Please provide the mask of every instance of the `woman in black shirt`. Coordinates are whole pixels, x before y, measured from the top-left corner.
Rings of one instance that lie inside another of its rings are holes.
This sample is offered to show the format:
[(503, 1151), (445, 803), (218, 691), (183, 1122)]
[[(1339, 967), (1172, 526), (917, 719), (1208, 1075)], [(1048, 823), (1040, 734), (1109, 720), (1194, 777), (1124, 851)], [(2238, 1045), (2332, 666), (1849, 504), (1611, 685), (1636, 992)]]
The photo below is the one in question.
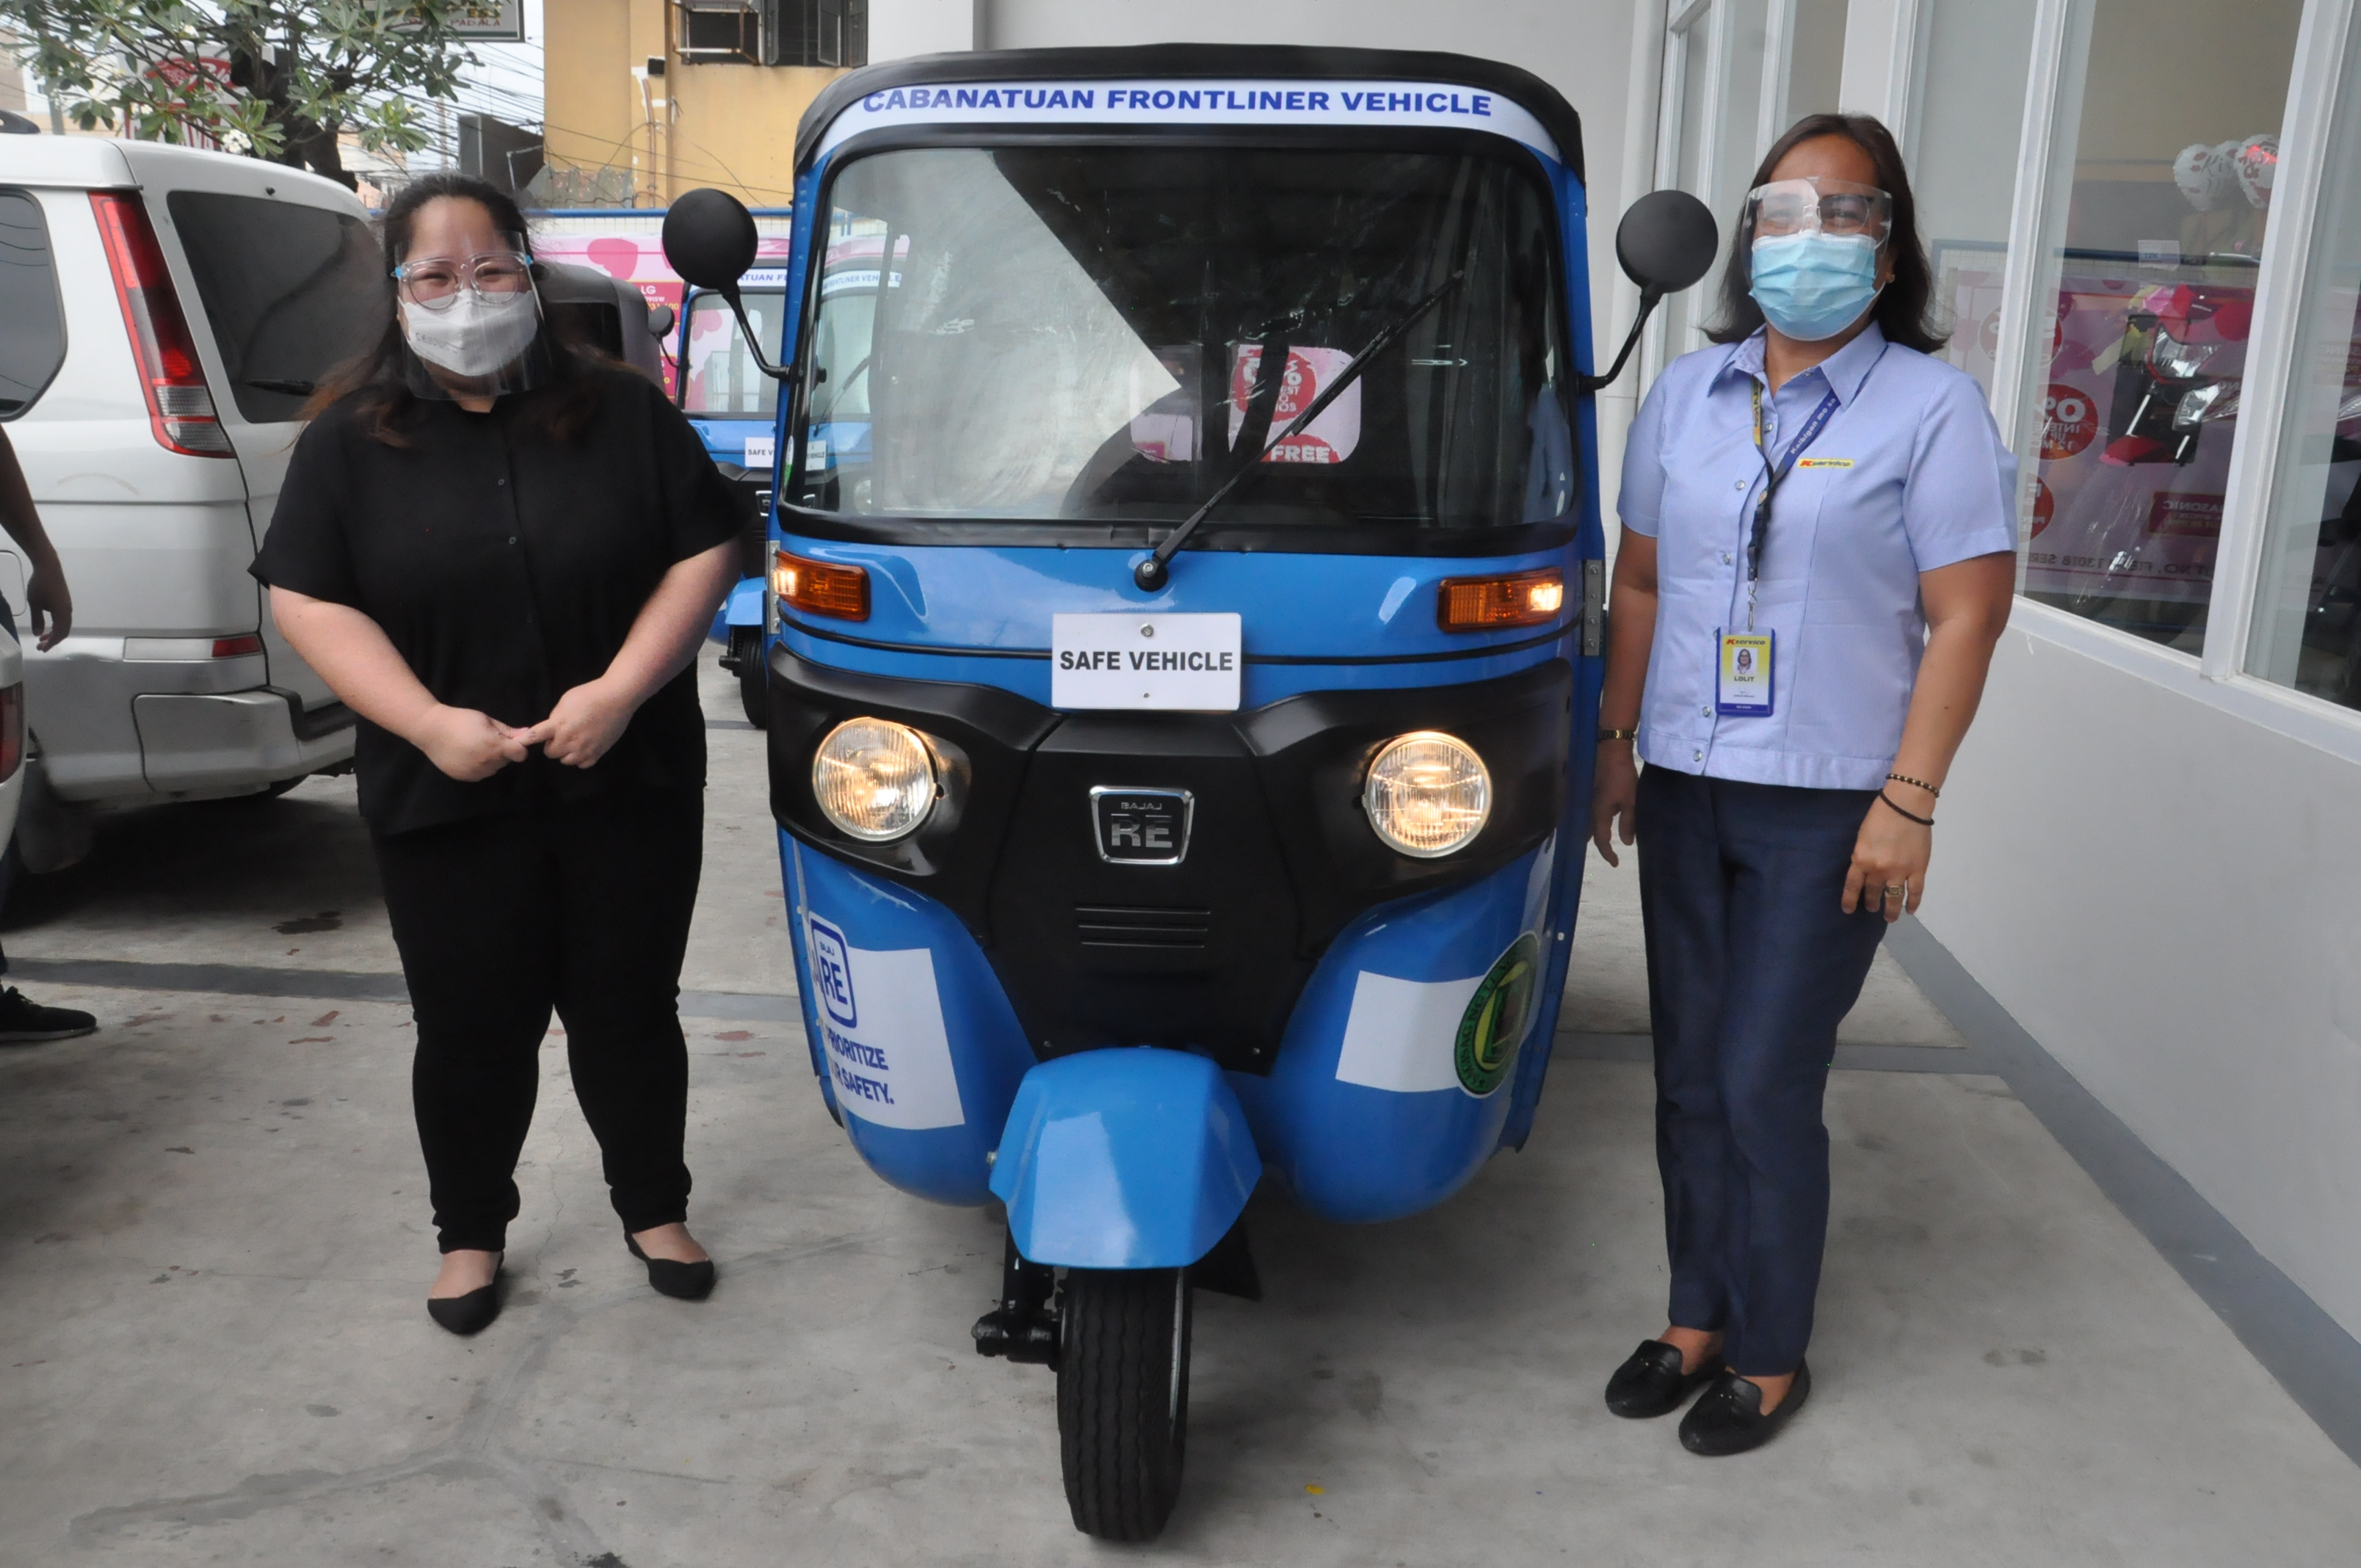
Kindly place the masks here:
[(256, 568), (287, 639), (359, 717), (357, 782), (418, 1025), (412, 1095), (444, 1258), (428, 1310), (453, 1332), (476, 1332), (498, 1313), (498, 1266), (520, 1201), (513, 1172), (534, 1105), (540, 1049), (554, 1009), (563, 1022), (575, 1092), (602, 1149), (605, 1175), (630, 1245), (659, 1291), (696, 1299), (710, 1290), (713, 1265), (685, 1228), (686, 1050), (676, 1015), (677, 986), (700, 869), (705, 748), (692, 658), (730, 578), (740, 507), (685, 420), (643, 377), (557, 339), (541, 325), (521, 215), (511, 200), (479, 181), (438, 175), (410, 184), (384, 215), (400, 308), (374, 356), (314, 402), (324, 406), (300, 441)]

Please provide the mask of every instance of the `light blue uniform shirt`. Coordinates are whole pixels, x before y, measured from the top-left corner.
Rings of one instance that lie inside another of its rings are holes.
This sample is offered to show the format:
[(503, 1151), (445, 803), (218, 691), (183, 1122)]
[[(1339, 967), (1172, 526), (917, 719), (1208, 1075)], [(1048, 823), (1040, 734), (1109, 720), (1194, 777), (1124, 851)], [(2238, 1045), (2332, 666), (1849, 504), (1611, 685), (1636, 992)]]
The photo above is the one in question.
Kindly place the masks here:
[(1619, 511), (1629, 529), (1658, 539), (1659, 611), (1646, 679), (1637, 751), (1646, 764), (1736, 781), (1823, 788), (1878, 789), (1894, 762), (1927, 636), (1917, 575), (1982, 554), (2014, 552), (2015, 459), (2004, 446), (1978, 384), (1956, 367), (1885, 340), (1874, 323), (1834, 356), (1764, 398), (1765, 443), (1774, 462), (1831, 390), (1839, 406), (1776, 490), (1756, 596), (1754, 630), (1774, 633), (1774, 709), (1768, 717), (1716, 716), (1718, 634), (1746, 628), (1746, 549), (1765, 473), (1752, 436), (1752, 387), (1763, 382), (1764, 334), (1682, 356), (1657, 378), (1628, 437)]

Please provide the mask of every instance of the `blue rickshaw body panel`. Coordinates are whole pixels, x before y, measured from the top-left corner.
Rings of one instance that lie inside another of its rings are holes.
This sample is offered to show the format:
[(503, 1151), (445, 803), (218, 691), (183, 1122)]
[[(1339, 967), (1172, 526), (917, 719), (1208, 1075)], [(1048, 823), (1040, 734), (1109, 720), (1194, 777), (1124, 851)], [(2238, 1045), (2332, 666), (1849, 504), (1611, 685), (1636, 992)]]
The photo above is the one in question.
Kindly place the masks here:
[(816, 1070), (857, 1152), (880, 1176), (899, 1188), (939, 1202), (973, 1206), (987, 1201), (989, 1161), (1020, 1083), (1035, 1064), (1014, 1011), (974, 939), (944, 906), (804, 847), (782, 831), (779, 840), (789, 880), (798, 982)]
[[(1456, 1045), (1482, 981), (1526, 938), (1543, 967), (1566, 936), (1543, 923), (1562, 897), (1555, 839), (1469, 886), (1385, 904), (1354, 921), (1325, 953), (1296, 1006), (1271, 1074), (1218, 1073), (1208, 1059), (1185, 1057), (1228, 1087), (1189, 1091), (1161, 1059), (1187, 1054), (1142, 1047), (1090, 1052), (1038, 1065), (987, 958), (958, 919), (935, 901), (867, 874), (782, 834), (797, 969), (815, 1070), (862, 1158), (893, 1185), (941, 1202), (972, 1204), (1022, 1193), (1027, 1208), (1018, 1245), (1030, 1259), (1082, 1266), (1173, 1266), (1202, 1255), (1244, 1206), (1223, 1199), (1255, 1159), (1311, 1211), (1335, 1221), (1369, 1222), (1413, 1213), (1449, 1198), (1496, 1152), (1535, 1057), (1544, 1057), (1555, 1010), (1536, 998), (1501, 1081), (1478, 1093), (1459, 1078)], [(1092, 1146), (1068, 1126), (1050, 1168), (1029, 1157), (1047, 1129), (1085, 1119), (1084, 1095), (1106, 1094)], [(1252, 1136), (1241, 1152), (1228, 1126), (1235, 1112)]]
[(1204, 1256), (1237, 1220), (1264, 1169), (1236, 1096), (1211, 1059), (1164, 1048), (1091, 1050), (1040, 1063), (1027, 1075), (1012, 1108), (991, 1176), (990, 1190), (1005, 1203), (1010, 1229), (1020, 1255), (1036, 1264), (1108, 1269), (1187, 1266)]
[(1298, 1003), (1270, 1074), (1230, 1073), (1270, 1173), (1305, 1209), (1339, 1222), (1376, 1222), (1418, 1212), (1445, 1200), (1466, 1183), (1497, 1148), (1514, 1097), (1514, 1067), (1544, 1021), (1535, 1007), (1512, 1047), (1511, 1077), (1479, 1093), (1462, 1079), (1455, 1047), (1485, 977), (1530, 934), (1534, 948), (1564, 945), (1543, 925), (1555, 894), (1554, 845), (1551, 843), (1468, 887), (1380, 905), (1349, 926), (1321, 961)]

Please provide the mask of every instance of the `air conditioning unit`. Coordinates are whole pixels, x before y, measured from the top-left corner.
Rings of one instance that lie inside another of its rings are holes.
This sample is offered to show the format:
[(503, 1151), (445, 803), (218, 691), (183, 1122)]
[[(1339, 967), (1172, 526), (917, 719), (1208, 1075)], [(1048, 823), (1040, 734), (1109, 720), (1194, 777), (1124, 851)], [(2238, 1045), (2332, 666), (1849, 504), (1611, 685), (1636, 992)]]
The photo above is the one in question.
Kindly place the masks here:
[(764, 63), (765, 17), (776, 0), (675, 0), (675, 53), (684, 64), (729, 63)]

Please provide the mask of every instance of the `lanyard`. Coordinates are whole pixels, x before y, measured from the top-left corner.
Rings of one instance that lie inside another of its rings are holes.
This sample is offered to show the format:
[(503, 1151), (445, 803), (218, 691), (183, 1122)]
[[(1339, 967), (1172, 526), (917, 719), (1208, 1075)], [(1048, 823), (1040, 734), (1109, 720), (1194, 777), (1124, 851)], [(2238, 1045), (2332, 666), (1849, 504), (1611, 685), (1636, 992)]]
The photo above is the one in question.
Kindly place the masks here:
[(1762, 385), (1758, 380), (1752, 385), (1754, 443), (1763, 459), (1766, 481), (1754, 510), (1748, 551), (1747, 629), (1753, 631), (1756, 586), (1769, 526), (1774, 492), (1795, 461), (1824, 429), (1840, 404), (1833, 389), (1827, 393), (1774, 466), (1764, 444)]

